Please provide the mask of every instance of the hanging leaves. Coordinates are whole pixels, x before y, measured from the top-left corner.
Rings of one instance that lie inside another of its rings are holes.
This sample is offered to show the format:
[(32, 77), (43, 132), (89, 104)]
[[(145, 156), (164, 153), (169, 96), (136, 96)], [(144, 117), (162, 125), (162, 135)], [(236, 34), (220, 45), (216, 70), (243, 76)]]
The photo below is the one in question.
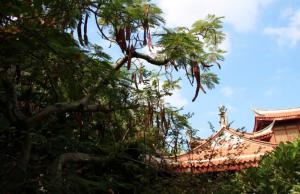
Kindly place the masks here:
[(84, 30), (84, 41), (85, 45), (88, 45), (88, 41), (87, 30), (88, 21), (89, 15), (87, 14), (85, 15)]
[(201, 65), (205, 68), (209, 68), (213, 66), (214, 65), (210, 65), (206, 63), (205, 63), (202, 61), (201, 60)]
[(131, 45), (129, 49), (127, 49), (128, 60), (127, 61), (127, 69), (130, 70), (131, 65), (132, 55), (135, 51), (135, 49), (133, 45)]
[(196, 99), (198, 95), (199, 91), (200, 88), (205, 94), (206, 92), (203, 87), (201, 83), (200, 76), (200, 69), (198, 64), (196, 62), (195, 64), (192, 68), (193, 70), (193, 74), (195, 78), (197, 86), (196, 84), (196, 88), (195, 95), (192, 100), (194, 102)]
[(120, 28), (116, 28), (116, 41), (119, 46), (121, 49), (123, 53), (125, 53), (127, 49), (125, 35), (125, 31), (123, 27), (118, 27)]
[(148, 28), (148, 46), (149, 50), (153, 49), (152, 41), (151, 36), (150, 30)]
[[(145, 46), (147, 45), (147, 35), (149, 35), (149, 18), (150, 5), (146, 4), (144, 6), (144, 19), (142, 24), (144, 31), (144, 38), (143, 45)], [(148, 36), (148, 38), (149, 37), (151, 36)]]
[(132, 79), (135, 85), (136, 89), (139, 89), (138, 86), (136, 73), (135, 71), (133, 74), (132, 72)]
[(81, 46), (85, 46), (84, 45), (82, 37), (82, 28), (81, 30), (82, 22), (82, 17), (81, 15), (78, 21), (77, 28), (77, 33), (79, 42)]
[(176, 64), (174, 60), (171, 60), (170, 62), (173, 67), (174, 67), (177, 72), (178, 72), (178, 69)]
[[(191, 83), (193, 86), (194, 80), (194, 69), (195, 68), (191, 67), (191, 76), (192, 78)], [(197, 64), (196, 63), (196, 65), (197, 65)]]
[(131, 36), (131, 25), (127, 25), (126, 28), (126, 40), (129, 41)]
[(139, 72), (139, 82), (140, 84), (144, 82), (143, 77), (144, 70), (143, 67), (140, 67)]

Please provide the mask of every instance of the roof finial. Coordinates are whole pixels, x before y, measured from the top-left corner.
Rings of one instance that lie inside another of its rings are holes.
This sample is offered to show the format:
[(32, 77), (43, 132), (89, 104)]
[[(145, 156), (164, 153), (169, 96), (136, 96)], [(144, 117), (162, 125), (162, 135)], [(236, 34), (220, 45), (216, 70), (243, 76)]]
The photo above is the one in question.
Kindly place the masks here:
[(219, 110), (220, 114), (219, 112), (220, 119), (219, 123), (220, 123), (221, 128), (226, 127), (228, 126), (228, 122), (226, 114), (227, 108), (223, 105), (222, 104), (219, 108), (218, 106)]

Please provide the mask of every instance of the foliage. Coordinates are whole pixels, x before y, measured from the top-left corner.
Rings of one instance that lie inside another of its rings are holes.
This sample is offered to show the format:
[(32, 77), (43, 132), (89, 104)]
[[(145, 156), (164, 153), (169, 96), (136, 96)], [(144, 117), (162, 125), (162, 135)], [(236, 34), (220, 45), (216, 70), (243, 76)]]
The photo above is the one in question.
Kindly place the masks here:
[(300, 139), (294, 142), (280, 143), (276, 149), (270, 153), (264, 156), (261, 161), (258, 168), (253, 168), (247, 169), (235, 174), (231, 179), (227, 179), (221, 180), (222, 183), (219, 189), (220, 192), (229, 193), (227, 192), (234, 193), (299, 193), (299, 186), (300, 180), (299, 176), (300, 170)]
[[(173, 90), (178, 87), (178, 80), (169, 76), (168, 69), (183, 70), (192, 83), (196, 80), (196, 93), (193, 100), (197, 98), (199, 90), (212, 89), (219, 80), (211, 70), (212, 65), (219, 65), (223, 52), (217, 47), (225, 37), (221, 30), (221, 18), (211, 15), (204, 20), (197, 21), (190, 29), (183, 27), (171, 29), (165, 28), (161, 10), (149, 1), (143, 0), (115, 0), (111, 1), (101, 0), (92, 1), (88, 0), (51, 1), (47, 0), (5, 0), (0, 2), (0, 156), (2, 167), (0, 171), (0, 193), (140, 193), (163, 192), (182, 193), (187, 192), (186, 188), (179, 186), (175, 188), (170, 187), (173, 179), (185, 181), (189, 179), (165, 171), (158, 166), (150, 165), (147, 157), (180, 153), (186, 147), (185, 130), (194, 131), (187, 121), (192, 114), (182, 114), (180, 109), (167, 105), (163, 97), (171, 95)], [(105, 48), (91, 42), (89, 32), (92, 25), (98, 28), (100, 43), (107, 42), (120, 48), (120, 59), (115, 60), (107, 54), (109, 48)], [(146, 70), (143, 62), (166, 68), (166, 76)], [(154, 57), (143, 51), (148, 47), (152, 52), (156, 46), (163, 49)]]

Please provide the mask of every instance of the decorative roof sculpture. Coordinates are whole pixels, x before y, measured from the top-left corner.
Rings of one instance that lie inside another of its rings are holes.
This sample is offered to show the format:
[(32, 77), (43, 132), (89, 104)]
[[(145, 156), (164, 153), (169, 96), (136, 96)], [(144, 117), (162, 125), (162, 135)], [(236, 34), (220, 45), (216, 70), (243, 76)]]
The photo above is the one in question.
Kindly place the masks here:
[(220, 119), (219, 123), (220, 123), (221, 128), (228, 126), (228, 120), (226, 115), (227, 109), (224, 105), (221, 105), (219, 108), (219, 110), (220, 114), (219, 112)]

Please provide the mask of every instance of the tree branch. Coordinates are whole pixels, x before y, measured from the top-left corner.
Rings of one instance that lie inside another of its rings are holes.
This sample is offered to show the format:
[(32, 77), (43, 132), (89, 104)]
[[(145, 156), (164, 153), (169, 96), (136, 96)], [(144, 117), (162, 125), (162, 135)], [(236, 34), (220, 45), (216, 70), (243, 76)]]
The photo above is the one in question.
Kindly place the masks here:
[[(111, 112), (117, 110), (101, 105), (87, 105), (87, 103), (91, 97), (94, 91), (90, 91), (90, 93), (81, 99), (77, 101), (69, 103), (58, 103), (49, 106), (44, 109), (35, 115), (27, 119), (18, 108), (17, 104), (17, 100), (15, 88), (15, 85), (7, 80), (2, 80), (3, 84), (7, 91), (7, 98), (10, 103), (7, 104), (8, 110), (8, 117), (11, 121), (17, 125), (21, 125), (25, 124), (24, 127), (31, 128), (38, 126), (42, 121), (50, 115), (56, 113), (72, 112), (76, 111), (97, 112)], [(135, 52), (133, 57), (143, 59), (154, 65), (163, 65), (169, 62), (169, 59), (160, 60), (154, 59), (147, 55)], [(125, 56), (120, 59), (115, 63), (114, 68), (117, 72), (127, 61), (129, 56)], [(106, 82), (108, 80), (100, 80), (98, 86)], [(120, 109), (130, 109), (136, 107), (124, 107)]]
[(118, 110), (124, 110), (138, 108), (138, 106), (133, 106), (121, 107), (116, 109), (108, 107), (108, 106), (99, 105), (93, 104), (95, 105), (86, 105), (87, 100), (86, 102), (87, 97), (84, 98), (78, 101), (70, 103), (58, 103), (54, 105), (51, 105), (45, 108), (45, 109), (38, 113), (34, 116), (26, 120), (25, 122), (27, 126), (28, 127), (32, 128), (38, 125), (46, 118), (50, 115), (54, 113), (77, 112), (75, 111), (94, 112), (105, 112), (107, 113)]
[(58, 160), (56, 172), (56, 176), (59, 178), (61, 177), (64, 164), (68, 162), (102, 162), (105, 160), (102, 158), (94, 156), (84, 153), (65, 153), (61, 155), (60, 156)]
[[(166, 59), (162, 59), (152, 58), (151, 56), (141, 53), (134, 51), (136, 52), (132, 53), (132, 58), (137, 58), (142, 59), (150, 63), (151, 64), (155, 65), (160, 66), (164, 65), (170, 62), (170, 59), (164, 58)], [(122, 58), (118, 59), (118, 60), (113, 66), (115, 70), (119, 70), (127, 61), (128, 60), (128, 56), (126, 55)]]
[(128, 58), (127, 54), (125, 57), (124, 55), (124, 57), (117, 60), (117, 61), (113, 66), (116, 71), (117, 71), (127, 62)]
[(84, 107), (87, 102), (89, 98), (89, 95), (86, 96), (78, 101), (77, 101), (70, 103), (56, 103), (55, 105), (51, 105), (47, 107), (46, 108), (35, 115), (33, 117), (26, 119), (25, 124), (26, 122), (27, 127), (29, 127), (29, 128), (37, 126), (43, 119), (47, 118), (50, 114), (57, 113), (62, 113), (66, 112), (79, 111)]
[(105, 34), (101, 28), (98, 22), (97, 16), (98, 17), (97, 11), (94, 11), (91, 9), (88, 10), (91, 11), (94, 15), (95, 22), (97, 27), (103, 38), (111, 42), (115, 42), (113, 43), (117, 42), (111, 38), (110, 38), (107, 36)]
[(167, 58), (163, 59), (159, 59), (153, 58), (148, 55), (143, 54), (138, 52), (134, 52), (132, 56), (134, 57), (132, 58), (138, 58), (143, 59), (152, 64), (155, 65), (161, 66), (166, 64), (170, 62), (170, 59)]

